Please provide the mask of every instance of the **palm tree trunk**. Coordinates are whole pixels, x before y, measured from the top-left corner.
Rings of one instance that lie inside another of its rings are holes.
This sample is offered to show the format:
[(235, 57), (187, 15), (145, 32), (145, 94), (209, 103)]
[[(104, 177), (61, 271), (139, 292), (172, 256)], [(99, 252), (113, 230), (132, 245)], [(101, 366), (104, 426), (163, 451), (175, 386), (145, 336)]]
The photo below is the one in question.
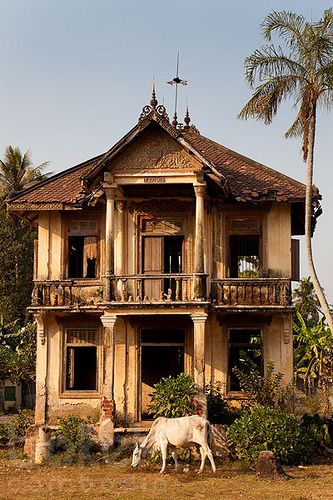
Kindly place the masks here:
[(324, 294), (318, 278), (313, 259), (312, 249), (311, 232), (312, 199), (313, 169), (316, 121), (316, 106), (314, 105), (310, 120), (309, 129), (309, 141), (307, 161), (306, 195), (305, 214), (305, 230), (306, 252), (309, 271), (313, 285), (324, 315), (332, 334), (333, 334), (333, 320), (328, 303)]

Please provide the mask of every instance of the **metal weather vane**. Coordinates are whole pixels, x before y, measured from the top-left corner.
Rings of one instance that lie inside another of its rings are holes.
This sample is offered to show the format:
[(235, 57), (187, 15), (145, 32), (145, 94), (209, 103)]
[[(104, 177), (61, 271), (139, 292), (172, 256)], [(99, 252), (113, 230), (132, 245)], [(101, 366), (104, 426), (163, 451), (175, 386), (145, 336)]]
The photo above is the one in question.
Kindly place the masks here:
[(179, 76), (179, 50), (177, 54), (177, 55), (176, 76), (171, 80), (167, 82), (168, 84), (177, 86), (176, 87), (175, 92), (175, 107), (173, 119), (172, 124), (177, 127), (177, 114), (178, 94), (178, 86), (179, 84), (183, 85), (187, 85), (188, 84), (187, 80), (182, 80)]

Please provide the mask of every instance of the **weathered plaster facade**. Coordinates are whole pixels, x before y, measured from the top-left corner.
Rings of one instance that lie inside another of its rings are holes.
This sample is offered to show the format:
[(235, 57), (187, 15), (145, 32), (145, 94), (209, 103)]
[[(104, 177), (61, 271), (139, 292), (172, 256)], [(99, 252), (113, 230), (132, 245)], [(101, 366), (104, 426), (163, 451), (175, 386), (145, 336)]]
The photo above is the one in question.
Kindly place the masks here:
[(200, 395), (205, 384), (221, 382), (227, 396), (236, 397), (238, 392), (233, 386), (231, 369), (241, 349), (247, 350), (254, 338), (257, 343), (257, 362), (264, 369), (269, 359), (274, 361), (276, 370), (283, 373), (285, 383), (292, 379), (292, 353), (290, 283), (292, 276), (291, 239), (295, 232), (293, 218), (302, 219), (305, 189), (303, 185), (212, 142), (200, 135), (194, 127), (171, 127), (164, 109), (153, 98), (150, 106), (145, 108), (138, 124), (107, 153), (57, 176), (15, 197), (10, 208), (38, 223), (38, 250), (35, 257), (35, 287), (31, 305), (38, 327), (36, 423), (56, 423), (59, 417), (72, 413), (99, 417), (101, 399), (115, 401), (117, 417), (128, 423), (141, 421), (147, 413), (150, 392), (160, 377), (183, 371), (194, 376)]

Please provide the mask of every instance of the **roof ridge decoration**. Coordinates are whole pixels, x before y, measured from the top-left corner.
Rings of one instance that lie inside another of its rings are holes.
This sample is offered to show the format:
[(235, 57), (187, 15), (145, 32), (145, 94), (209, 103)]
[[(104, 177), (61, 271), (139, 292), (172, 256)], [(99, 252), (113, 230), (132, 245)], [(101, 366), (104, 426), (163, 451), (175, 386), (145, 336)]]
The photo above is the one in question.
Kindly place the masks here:
[(153, 81), (152, 97), (149, 105), (145, 105), (142, 109), (139, 119), (139, 123), (148, 118), (150, 119), (154, 119), (158, 121), (162, 118), (169, 122), (169, 118), (166, 109), (164, 105), (158, 104), (158, 100), (156, 99), (155, 84)]

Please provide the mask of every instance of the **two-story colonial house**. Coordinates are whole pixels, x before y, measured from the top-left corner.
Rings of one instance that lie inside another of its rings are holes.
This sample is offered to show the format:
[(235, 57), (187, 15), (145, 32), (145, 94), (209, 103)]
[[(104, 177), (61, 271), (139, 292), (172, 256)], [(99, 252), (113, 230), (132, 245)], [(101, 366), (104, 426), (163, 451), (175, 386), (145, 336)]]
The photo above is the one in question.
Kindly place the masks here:
[(55, 423), (58, 417), (72, 413), (86, 415), (99, 411), (101, 399), (115, 401), (117, 412), (129, 422), (139, 422), (148, 415), (149, 396), (155, 383), (163, 377), (183, 372), (193, 375), (200, 392), (207, 383), (221, 382), (228, 397), (236, 396), (240, 388), (232, 370), (246, 352), (263, 370), (269, 360), (274, 360), (276, 370), (283, 373), (285, 381), (291, 380), (293, 367), (291, 280), (297, 279), (298, 241), (292, 237), (304, 233), (305, 185), (204, 137), (192, 124), (187, 113), (183, 125), (169, 121), (165, 108), (158, 104), (154, 92), (150, 104), (144, 107), (137, 124), (107, 152), (62, 172), (18, 194), (10, 201), (10, 210), (38, 225), (38, 239), (35, 246), (34, 289), (30, 310), (34, 315), (38, 330), (36, 412), (36, 423)]

